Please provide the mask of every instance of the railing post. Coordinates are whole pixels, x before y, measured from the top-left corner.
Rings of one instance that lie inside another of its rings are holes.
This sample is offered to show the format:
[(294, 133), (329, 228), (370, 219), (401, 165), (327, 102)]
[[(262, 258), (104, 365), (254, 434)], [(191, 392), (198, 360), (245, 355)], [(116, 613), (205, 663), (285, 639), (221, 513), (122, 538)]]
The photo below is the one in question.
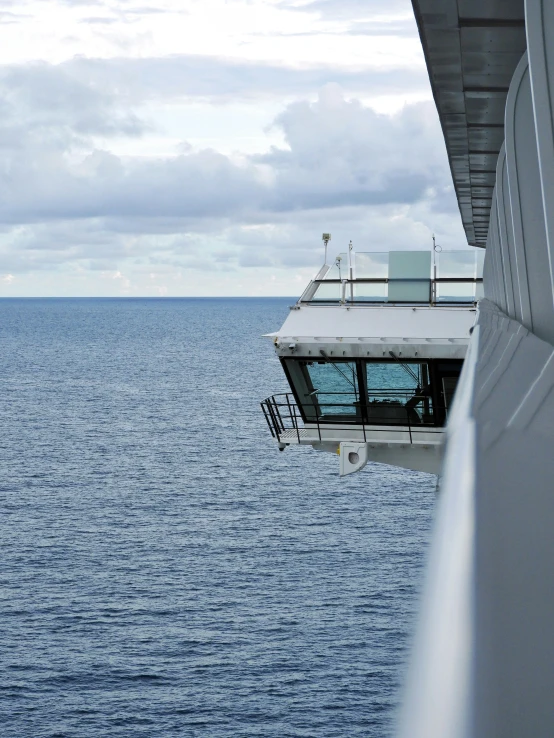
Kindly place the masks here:
[(260, 403), (265, 418), (273, 438), (277, 437), (276, 436), (265, 407), (265, 401)]
[(283, 423), (278, 404), (274, 395), (271, 399), (272, 399), (272, 404), (273, 410), (276, 420), (277, 425), (282, 433), (285, 429), (284, 423)]
[(275, 410), (273, 406), (273, 398), (268, 398), (268, 411), (273, 422), (277, 439), (279, 440), (280, 434), (280, 427)]
[(272, 407), (277, 429), (278, 429), (278, 433), (279, 437), (284, 428), (284, 427), (275, 397), (272, 397)]
[(296, 406), (294, 406), (294, 414), (293, 411), (293, 407), (291, 407), (289, 393), (286, 393), (286, 398), (289, 411), (289, 416), (293, 425), (293, 428), (296, 430), (298, 443), (300, 444), (300, 437), (297, 419), (296, 416)]

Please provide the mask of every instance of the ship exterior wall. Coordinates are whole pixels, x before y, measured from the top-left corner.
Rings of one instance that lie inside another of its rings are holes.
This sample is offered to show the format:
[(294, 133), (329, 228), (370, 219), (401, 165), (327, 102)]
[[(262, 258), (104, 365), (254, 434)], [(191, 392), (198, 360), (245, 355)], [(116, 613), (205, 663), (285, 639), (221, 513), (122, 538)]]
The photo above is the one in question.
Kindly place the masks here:
[(500, 153), (490, 214), (484, 274), (485, 299), (481, 303), (447, 431), (438, 513), (421, 616), (399, 731), (401, 738), (503, 738), (554, 735), (554, 380), (554, 4), (549, 0), (525, 0), (526, 51), (515, 71), (506, 100), (505, 144)]

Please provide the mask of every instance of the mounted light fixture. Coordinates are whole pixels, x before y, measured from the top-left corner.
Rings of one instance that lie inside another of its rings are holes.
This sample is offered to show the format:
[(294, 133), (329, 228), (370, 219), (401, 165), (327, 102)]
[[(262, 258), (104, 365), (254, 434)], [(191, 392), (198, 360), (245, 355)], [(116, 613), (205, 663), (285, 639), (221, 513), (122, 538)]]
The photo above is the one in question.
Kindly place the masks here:
[(324, 243), (325, 249), (324, 265), (328, 264), (327, 263), (327, 259), (328, 243), (331, 239), (331, 234), (329, 233), (323, 233), (322, 235), (322, 239)]

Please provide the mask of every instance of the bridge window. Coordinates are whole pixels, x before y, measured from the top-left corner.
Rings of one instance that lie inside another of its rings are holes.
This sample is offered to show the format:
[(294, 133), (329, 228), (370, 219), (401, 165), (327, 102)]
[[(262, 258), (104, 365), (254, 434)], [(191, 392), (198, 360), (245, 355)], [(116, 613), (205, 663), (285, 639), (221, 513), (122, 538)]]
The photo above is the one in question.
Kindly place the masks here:
[(428, 363), (407, 363), (398, 361), (388, 362), (363, 362), (367, 400), (367, 421), (371, 424), (434, 424), (432, 395)]
[(392, 354), (390, 360), (377, 361), (360, 359), (339, 361), (323, 357), (319, 359), (284, 359), (283, 364), (302, 415), (307, 422), (331, 422), (376, 425), (424, 425), (441, 426), (446, 422), (463, 361), (459, 360), (402, 361)]
[(360, 395), (358, 381), (358, 372), (356, 362), (352, 361), (344, 361), (340, 362), (323, 359), (319, 360), (297, 362), (298, 368), (296, 379), (296, 388), (299, 401), (302, 405), (306, 414), (317, 415), (318, 419), (324, 421), (339, 418), (343, 421), (352, 421), (361, 420), (360, 407)]

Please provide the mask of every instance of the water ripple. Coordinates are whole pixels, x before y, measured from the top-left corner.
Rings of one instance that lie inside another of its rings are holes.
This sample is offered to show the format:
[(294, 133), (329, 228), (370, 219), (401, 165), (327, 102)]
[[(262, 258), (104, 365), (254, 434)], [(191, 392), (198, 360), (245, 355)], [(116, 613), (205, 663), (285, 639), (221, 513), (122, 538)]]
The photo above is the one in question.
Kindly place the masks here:
[(0, 575), (0, 703), (3, 738), (197, 738), (251, 737), (276, 738), (382, 738), (390, 734), (415, 607), (434, 501), (434, 479), (425, 475), (370, 464), (361, 475), (339, 481), (336, 457), (300, 450), (279, 453), (272, 443), (257, 403), (268, 393), (286, 390), (280, 368), (262, 334), (280, 326), (291, 299), (218, 300), (1, 300), (0, 339), (3, 350), (0, 402), (0, 522), (3, 554)]

